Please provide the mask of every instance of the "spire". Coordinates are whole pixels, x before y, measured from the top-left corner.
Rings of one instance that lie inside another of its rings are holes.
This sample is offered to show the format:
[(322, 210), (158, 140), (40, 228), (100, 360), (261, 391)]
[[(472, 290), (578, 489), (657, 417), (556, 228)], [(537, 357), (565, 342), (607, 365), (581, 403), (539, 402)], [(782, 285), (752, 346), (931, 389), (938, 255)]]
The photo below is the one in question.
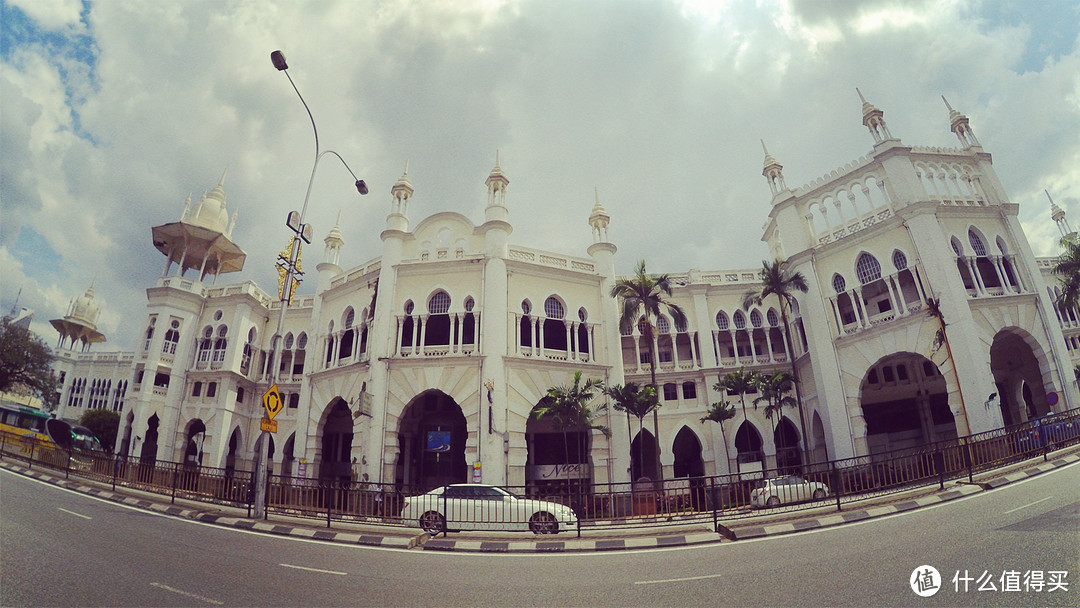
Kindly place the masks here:
[(340, 251), (344, 241), (340, 227), (341, 211), (339, 210), (335, 224), (324, 239), (325, 248), (324, 251), (324, 262), (332, 263), (336, 265), (339, 263)]
[(1043, 189), (1051, 205), (1051, 217), (1057, 226), (1062, 238), (1072, 238), (1075, 234), (1071, 229), (1064, 210), (1055, 203), (1047, 190)]
[(488, 200), (485, 212), (486, 220), (507, 220), (508, 210), (506, 206), (506, 191), (509, 181), (501, 168), (499, 160), (499, 152), (497, 149), (496, 154), (495, 164), (488, 177), (485, 183), (488, 189)]
[(181, 221), (186, 220), (190, 211), (191, 203), (191, 199), (192, 197), (190, 191), (185, 202), (184, 208), (182, 214)]
[(868, 129), (873, 137), (875, 142), (875, 146), (889, 140), (895, 139), (889, 131), (883, 116), (883, 112), (867, 100), (856, 86), (856, 90), (862, 103), (862, 109), (863, 117), (862, 122)]
[(762, 175), (767, 178), (772, 194), (775, 196), (780, 193), (788, 190), (782, 174), (782, 166), (768, 151), (763, 138), (761, 142), (764, 154), (763, 169)]
[(609, 240), (607, 229), (610, 217), (601, 203), (598, 194), (598, 188), (594, 187), (594, 194), (595, 202), (589, 218), (589, 222), (594, 238), (594, 242), (608, 242)]
[(942, 98), (949, 112), (950, 127), (952, 132), (956, 134), (962, 145), (965, 150), (974, 147), (981, 148), (981, 147), (969, 125), (968, 121), (968, 117), (955, 110), (947, 100), (943, 94)]
[(395, 183), (391, 189), (392, 198), (390, 214), (387, 219), (387, 228), (395, 230), (406, 230), (408, 226), (408, 205), (414, 190), (409, 180), (408, 175), (409, 163), (407, 159), (403, 174)]

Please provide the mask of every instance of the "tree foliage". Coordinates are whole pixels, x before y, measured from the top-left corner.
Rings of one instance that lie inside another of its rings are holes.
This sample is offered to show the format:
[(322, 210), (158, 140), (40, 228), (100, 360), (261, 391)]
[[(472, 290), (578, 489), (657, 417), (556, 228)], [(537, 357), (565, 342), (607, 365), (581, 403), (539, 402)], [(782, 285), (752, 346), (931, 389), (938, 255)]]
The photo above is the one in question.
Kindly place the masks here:
[(79, 421), (79, 424), (89, 429), (100, 442), (105, 451), (111, 453), (114, 448), (121, 416), (118, 412), (104, 409), (92, 409), (85, 412)]
[(1060, 243), (1064, 251), (1057, 259), (1052, 270), (1054, 274), (1059, 275), (1061, 292), (1056, 303), (1063, 312), (1076, 307), (1080, 301), (1080, 239), (1067, 237), (1062, 239)]
[(44, 410), (53, 410), (56, 404), (58, 383), (50, 367), (54, 359), (51, 349), (38, 337), (27, 329), (20, 326), (10, 324), (8, 320), (3, 320), (0, 324), (0, 392), (12, 392), (36, 396), (42, 400)]
[[(532, 415), (536, 420), (551, 418), (564, 434), (564, 446), (569, 449), (568, 443), (565, 439), (567, 432), (571, 430), (599, 431), (606, 436), (610, 436), (610, 428), (596, 422), (607, 407), (606, 403), (596, 407), (590, 407), (590, 402), (603, 391), (604, 385), (603, 380), (590, 378), (582, 382), (582, 372), (579, 370), (574, 373), (572, 384), (548, 388), (547, 394), (533, 410)], [(571, 462), (567, 452), (567, 463)]]

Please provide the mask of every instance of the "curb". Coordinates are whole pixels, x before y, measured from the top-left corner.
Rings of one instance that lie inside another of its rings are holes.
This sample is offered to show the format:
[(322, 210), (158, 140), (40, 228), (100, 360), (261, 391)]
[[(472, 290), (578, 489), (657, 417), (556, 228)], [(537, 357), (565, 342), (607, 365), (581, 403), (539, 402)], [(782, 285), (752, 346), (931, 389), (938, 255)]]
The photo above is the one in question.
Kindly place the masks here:
[(972, 483), (965, 480), (955, 481), (953, 486), (945, 490), (884, 505), (876, 505), (856, 510), (837, 512), (771, 524), (737, 525), (718, 523), (716, 531), (671, 532), (658, 529), (648, 535), (626, 535), (620, 538), (552, 540), (448, 539), (444, 537), (436, 538), (422, 532), (414, 536), (384, 535), (372, 532), (338, 531), (224, 515), (214, 509), (194, 509), (147, 500), (73, 481), (1, 461), (0, 468), (40, 481), (105, 500), (157, 513), (219, 526), (261, 533), (332, 542), (410, 550), (481, 553), (568, 553), (617, 551), (676, 547), (762, 538), (836, 526), (901, 513), (951, 501), (1009, 485), (1080, 461), (1080, 452), (1074, 452), (1019, 470)]

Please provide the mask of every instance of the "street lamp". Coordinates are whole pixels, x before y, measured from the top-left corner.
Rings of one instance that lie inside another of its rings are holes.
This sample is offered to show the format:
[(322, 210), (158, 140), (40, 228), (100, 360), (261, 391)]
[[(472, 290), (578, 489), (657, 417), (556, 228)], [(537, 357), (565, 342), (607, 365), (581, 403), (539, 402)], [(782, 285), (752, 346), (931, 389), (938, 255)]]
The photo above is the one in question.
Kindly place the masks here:
[[(281, 299), (277, 328), (272, 339), (272, 344), (273, 386), (278, 383), (280, 372), (280, 357), (278, 349), (281, 342), (286, 310), (291, 301), (294, 281), (300, 282), (296, 265), (299, 254), (301, 239), (310, 244), (311, 240), (311, 227), (304, 223), (315, 175), (319, 162), (324, 155), (331, 154), (338, 158), (355, 180), (354, 186), (360, 195), (365, 195), (369, 192), (366, 183), (357, 177), (341, 156), (333, 150), (320, 151), (316, 124), (309, 108), (287, 71), (288, 66), (284, 56), (280, 49), (271, 53), (271, 59), (275, 68), (285, 74), (304, 106), (312, 125), (315, 139), (315, 154), (313, 166), (303, 204), (300, 212), (290, 212), (285, 222), (294, 235), (288, 260), (283, 259), (278, 262), (286, 271), (285, 280), (281, 293)], [(254, 517), (259, 518), (265, 517), (265, 507), (269, 431), (262, 431), (256, 470)]]

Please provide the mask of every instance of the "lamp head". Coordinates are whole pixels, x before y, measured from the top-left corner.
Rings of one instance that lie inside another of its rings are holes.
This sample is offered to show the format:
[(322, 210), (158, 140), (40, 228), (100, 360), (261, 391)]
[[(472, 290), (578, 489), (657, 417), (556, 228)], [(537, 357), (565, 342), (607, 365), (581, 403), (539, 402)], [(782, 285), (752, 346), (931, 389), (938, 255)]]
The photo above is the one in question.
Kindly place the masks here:
[(364, 180), (358, 179), (355, 183), (356, 188), (360, 195), (366, 195), (369, 191), (367, 186)]
[(287, 63), (285, 58), (283, 54), (280, 50), (276, 50), (271, 53), (271, 59), (275, 68), (279, 71), (283, 71), (288, 69)]

